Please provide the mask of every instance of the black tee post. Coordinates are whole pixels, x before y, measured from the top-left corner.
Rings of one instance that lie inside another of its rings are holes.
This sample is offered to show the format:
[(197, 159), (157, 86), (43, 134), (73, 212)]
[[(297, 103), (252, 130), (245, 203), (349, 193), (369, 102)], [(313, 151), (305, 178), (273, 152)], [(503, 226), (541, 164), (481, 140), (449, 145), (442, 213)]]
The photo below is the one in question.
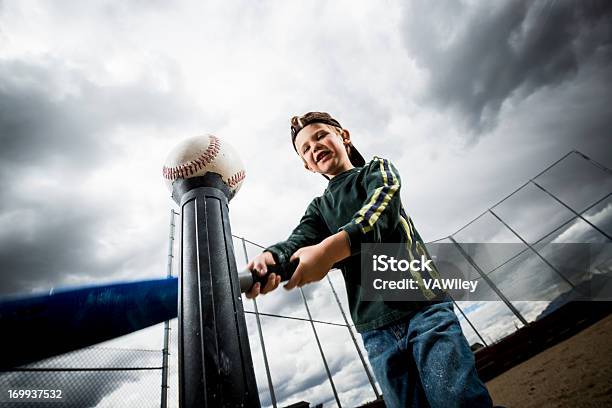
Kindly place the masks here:
[(181, 237), (178, 310), (179, 406), (184, 408), (191, 407), (246, 407), (261, 408), (258, 395), (240, 292), (228, 212), (228, 203), (233, 195), (219, 175), (209, 172), (203, 176), (174, 180), (172, 197), (179, 204), (181, 212)]

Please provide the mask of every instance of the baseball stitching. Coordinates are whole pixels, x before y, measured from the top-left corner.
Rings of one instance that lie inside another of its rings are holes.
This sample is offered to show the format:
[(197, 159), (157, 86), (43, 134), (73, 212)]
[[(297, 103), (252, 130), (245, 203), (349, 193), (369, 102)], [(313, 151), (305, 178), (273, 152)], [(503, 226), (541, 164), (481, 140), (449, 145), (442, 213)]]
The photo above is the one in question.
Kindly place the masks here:
[(192, 175), (213, 161), (220, 151), (220, 141), (217, 137), (210, 135), (210, 143), (206, 150), (198, 157), (192, 160), (177, 166), (169, 167), (163, 166), (163, 177), (168, 180), (175, 180), (179, 178), (185, 178)]
[(245, 178), (246, 175), (244, 170), (240, 170), (235, 174), (227, 180), (227, 182), (228, 186), (232, 189)]

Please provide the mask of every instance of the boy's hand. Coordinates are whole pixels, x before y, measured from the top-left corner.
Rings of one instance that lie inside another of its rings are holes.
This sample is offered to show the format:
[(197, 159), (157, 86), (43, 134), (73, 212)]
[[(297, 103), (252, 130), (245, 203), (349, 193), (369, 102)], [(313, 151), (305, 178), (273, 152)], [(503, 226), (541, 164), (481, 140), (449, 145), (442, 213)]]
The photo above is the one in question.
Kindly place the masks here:
[[(258, 255), (247, 264), (247, 269), (256, 271), (261, 277), (267, 273), (267, 265), (275, 265), (274, 257), (271, 252), (266, 251)], [(279, 286), (281, 277), (273, 273), (271, 273), (266, 284), (262, 290), (260, 287), (260, 283), (255, 283), (250, 291), (246, 293), (246, 297), (250, 299), (257, 297), (260, 293), (265, 294), (275, 289)]]
[(290, 280), (283, 287), (288, 290), (298, 287), (301, 287), (306, 284), (318, 281), (324, 278), (331, 268), (334, 263), (326, 254), (325, 248), (320, 244), (304, 247), (297, 250), (289, 260), (292, 261), (299, 258), (299, 263)]
[(289, 291), (297, 286), (300, 287), (305, 284), (318, 281), (324, 278), (334, 264), (350, 256), (350, 247), (348, 241), (348, 235), (345, 231), (341, 231), (323, 240), (318, 244), (300, 248), (291, 256), (290, 261), (299, 259), (299, 263), (289, 282), (283, 286)]

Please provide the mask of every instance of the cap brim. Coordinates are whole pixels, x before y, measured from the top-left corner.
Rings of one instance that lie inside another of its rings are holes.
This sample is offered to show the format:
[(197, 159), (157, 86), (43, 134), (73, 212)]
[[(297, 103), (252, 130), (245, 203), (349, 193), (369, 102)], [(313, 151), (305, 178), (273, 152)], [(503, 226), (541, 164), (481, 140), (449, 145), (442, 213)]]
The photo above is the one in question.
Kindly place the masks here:
[(355, 147), (355, 146), (351, 144), (350, 153), (350, 154), (349, 158), (354, 167), (361, 167), (365, 166), (366, 163), (364, 158), (363, 157)]

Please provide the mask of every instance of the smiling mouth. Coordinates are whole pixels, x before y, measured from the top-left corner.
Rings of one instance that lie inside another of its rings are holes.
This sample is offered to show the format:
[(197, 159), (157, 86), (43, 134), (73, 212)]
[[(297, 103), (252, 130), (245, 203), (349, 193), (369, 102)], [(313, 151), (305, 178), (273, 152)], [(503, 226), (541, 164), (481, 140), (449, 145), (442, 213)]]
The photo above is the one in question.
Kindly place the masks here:
[(319, 163), (324, 160), (330, 156), (330, 152), (326, 151), (319, 154), (316, 159), (316, 163)]

